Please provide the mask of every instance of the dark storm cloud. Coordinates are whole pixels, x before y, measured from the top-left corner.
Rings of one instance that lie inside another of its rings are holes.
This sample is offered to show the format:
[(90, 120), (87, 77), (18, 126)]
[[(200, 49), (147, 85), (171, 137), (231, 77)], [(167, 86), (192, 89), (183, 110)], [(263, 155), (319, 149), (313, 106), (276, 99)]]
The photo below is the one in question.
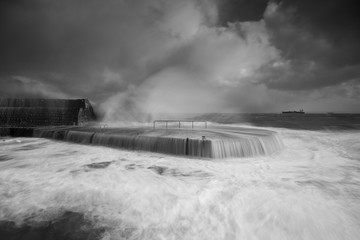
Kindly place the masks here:
[(299, 27), (307, 28), (311, 33), (322, 34), (329, 38), (333, 41), (341, 43), (348, 41), (352, 42), (356, 41), (360, 34), (359, 26), (360, 22), (359, 12), (360, 8), (358, 2), (355, 0), (345, 0), (341, 1), (337, 0), (321, 0), (317, 1), (309, 0), (275, 0), (271, 1), (265, 0), (221, 0), (219, 8), (219, 23), (225, 26), (230, 22), (257, 21), (263, 18), (263, 14), (269, 2), (272, 3), (280, 4), (282, 9), (289, 12), (292, 12), (292, 24), (295, 24)]
[(230, 22), (257, 21), (261, 19), (269, 1), (267, 0), (223, 0), (218, 2), (220, 3), (219, 7), (219, 24), (226, 26)]
[(336, 41), (351, 41), (355, 40), (354, 37), (359, 37), (359, 27), (360, 19), (359, 12), (360, 8), (357, 0), (324, 0), (320, 1), (302, 0), (286, 0), (281, 2), (285, 8), (292, 8), (295, 12), (297, 19), (297, 23), (307, 27), (313, 31), (316, 31), (326, 35), (330, 38)]
[(0, 95), (10, 97), (80, 97), (89, 98), (100, 105), (109, 116), (117, 115), (127, 110), (134, 111), (252, 111), (276, 110), (276, 106), (283, 102), (302, 101), (293, 93), (298, 91), (318, 99), (335, 94), (342, 98), (355, 98), (359, 84), (360, 53), (358, 44), (360, 40), (358, 11), (352, 1), (321, 1), (285, 0), (281, 2), (257, 0), (64, 0), (6, 0), (0, 2)]
[(98, 71), (106, 66), (110, 66), (114, 63), (115, 41), (119, 39), (119, 33), (113, 23), (121, 21), (116, 12), (121, 5), (115, 1), (108, 1), (108, 5), (104, 5), (97, 1), (47, 1), (43, 0), (23, 1), (1, 1), (0, 46), (1, 76), (7, 85), (12, 85), (13, 75), (24, 76), (42, 81), (47, 85), (57, 85), (59, 91), (72, 96), (81, 96), (90, 97), (86, 92), (90, 85), (94, 86), (95, 91), (91, 90), (92, 95), (98, 89), (109, 90), (96, 84), (96, 78), (93, 73)]
[[(339, 84), (348, 81), (359, 81), (360, 57), (360, 13), (359, 3), (353, 0), (340, 1), (336, 0), (323, 1), (295, 0), (272, 1), (273, 9), (268, 7), (267, 1), (258, 0), (254, 1), (246, 0), (224, 0), (221, 5), (220, 22), (224, 25), (234, 21), (257, 21), (264, 18), (267, 28), (271, 37), (271, 42), (281, 53), (283, 61), (273, 65), (264, 66), (260, 82), (264, 83), (273, 88), (297, 90), (314, 89)], [(263, 14), (267, 7), (267, 13)]]
[[(335, 1), (329, 1), (323, 7), (318, 4), (311, 5), (310, 1), (293, 1), (296, 3), (290, 6), (286, 1), (275, 8), (272, 13), (270, 10), (265, 14), (265, 19), (269, 32), (272, 37), (272, 42), (277, 49), (279, 49), (284, 60), (272, 66), (265, 66), (262, 82), (273, 88), (297, 90), (314, 89), (343, 83), (349, 81), (355, 81), (360, 82), (359, 74), (360, 72), (360, 51), (358, 43), (360, 40), (360, 34), (358, 26), (359, 21), (359, 17), (353, 15), (354, 11), (348, 1), (341, 2)], [(314, 9), (318, 9), (317, 14)]]

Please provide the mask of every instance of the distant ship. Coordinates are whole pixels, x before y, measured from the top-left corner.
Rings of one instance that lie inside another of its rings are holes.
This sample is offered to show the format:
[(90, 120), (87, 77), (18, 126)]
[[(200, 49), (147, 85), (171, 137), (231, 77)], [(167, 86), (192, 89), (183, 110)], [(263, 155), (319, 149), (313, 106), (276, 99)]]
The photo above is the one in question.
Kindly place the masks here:
[(282, 114), (305, 114), (304, 110), (302, 109), (299, 111), (283, 111)]

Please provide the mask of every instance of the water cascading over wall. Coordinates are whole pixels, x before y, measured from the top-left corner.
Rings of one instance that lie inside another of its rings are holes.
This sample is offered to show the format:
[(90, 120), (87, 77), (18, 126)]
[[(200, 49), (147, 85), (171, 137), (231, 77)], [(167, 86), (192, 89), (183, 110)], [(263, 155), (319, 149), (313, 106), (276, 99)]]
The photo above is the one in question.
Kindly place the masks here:
[(82, 122), (91, 121), (96, 118), (90, 103), (87, 99), (77, 99), (73, 100), (61, 99), (22, 99), (0, 98), (0, 127), (25, 127), (65, 125), (77, 125)]
[[(34, 129), (34, 137), (39, 137), (60, 140), (77, 143), (112, 147), (131, 150), (137, 150), (177, 155), (208, 158), (226, 158), (249, 157), (263, 155), (269, 155), (279, 151), (282, 147), (282, 143), (275, 132), (266, 131), (261, 135), (245, 135), (239, 138), (229, 137), (221, 137), (213, 136), (206, 139), (191, 137), (186, 137), (177, 135), (163, 135), (162, 130), (152, 131), (144, 131), (139, 129), (128, 131), (128, 130), (119, 132), (119, 129), (109, 130), (106, 132), (102, 132), (94, 128), (81, 129), (73, 128), (55, 128), (51, 129), (45, 128)], [(202, 134), (207, 133), (204, 130)]]

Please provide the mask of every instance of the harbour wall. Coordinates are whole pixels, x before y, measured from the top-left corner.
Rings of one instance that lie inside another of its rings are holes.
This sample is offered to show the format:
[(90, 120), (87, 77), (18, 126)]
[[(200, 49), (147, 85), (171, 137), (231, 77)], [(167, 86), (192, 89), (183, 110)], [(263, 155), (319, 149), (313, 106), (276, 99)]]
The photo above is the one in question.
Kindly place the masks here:
[(0, 98), (0, 126), (5, 127), (26, 127), (45, 126), (68, 125), (77, 125), (82, 123), (92, 121), (96, 119), (96, 117), (90, 102), (86, 99), (26, 99)]

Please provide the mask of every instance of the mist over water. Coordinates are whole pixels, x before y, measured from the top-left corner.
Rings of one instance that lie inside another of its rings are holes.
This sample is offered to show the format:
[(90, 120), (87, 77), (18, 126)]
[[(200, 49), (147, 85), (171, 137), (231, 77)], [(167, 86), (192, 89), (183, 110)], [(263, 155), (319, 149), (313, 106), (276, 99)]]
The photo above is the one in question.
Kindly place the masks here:
[(360, 146), (358, 142), (359, 131), (303, 131), (271, 128), (278, 132), (284, 144), (283, 150), (279, 153), (260, 157), (212, 160), (204, 160), (143, 152), (133, 152), (108, 148), (73, 144), (42, 139), (8, 138), (0, 140), (0, 195), (0, 222), (9, 221), (18, 225), (39, 226), (62, 219), (69, 212), (81, 214), (89, 233), (96, 232), (99, 239), (358, 239), (360, 232), (360, 179), (359, 175), (360, 163)]

